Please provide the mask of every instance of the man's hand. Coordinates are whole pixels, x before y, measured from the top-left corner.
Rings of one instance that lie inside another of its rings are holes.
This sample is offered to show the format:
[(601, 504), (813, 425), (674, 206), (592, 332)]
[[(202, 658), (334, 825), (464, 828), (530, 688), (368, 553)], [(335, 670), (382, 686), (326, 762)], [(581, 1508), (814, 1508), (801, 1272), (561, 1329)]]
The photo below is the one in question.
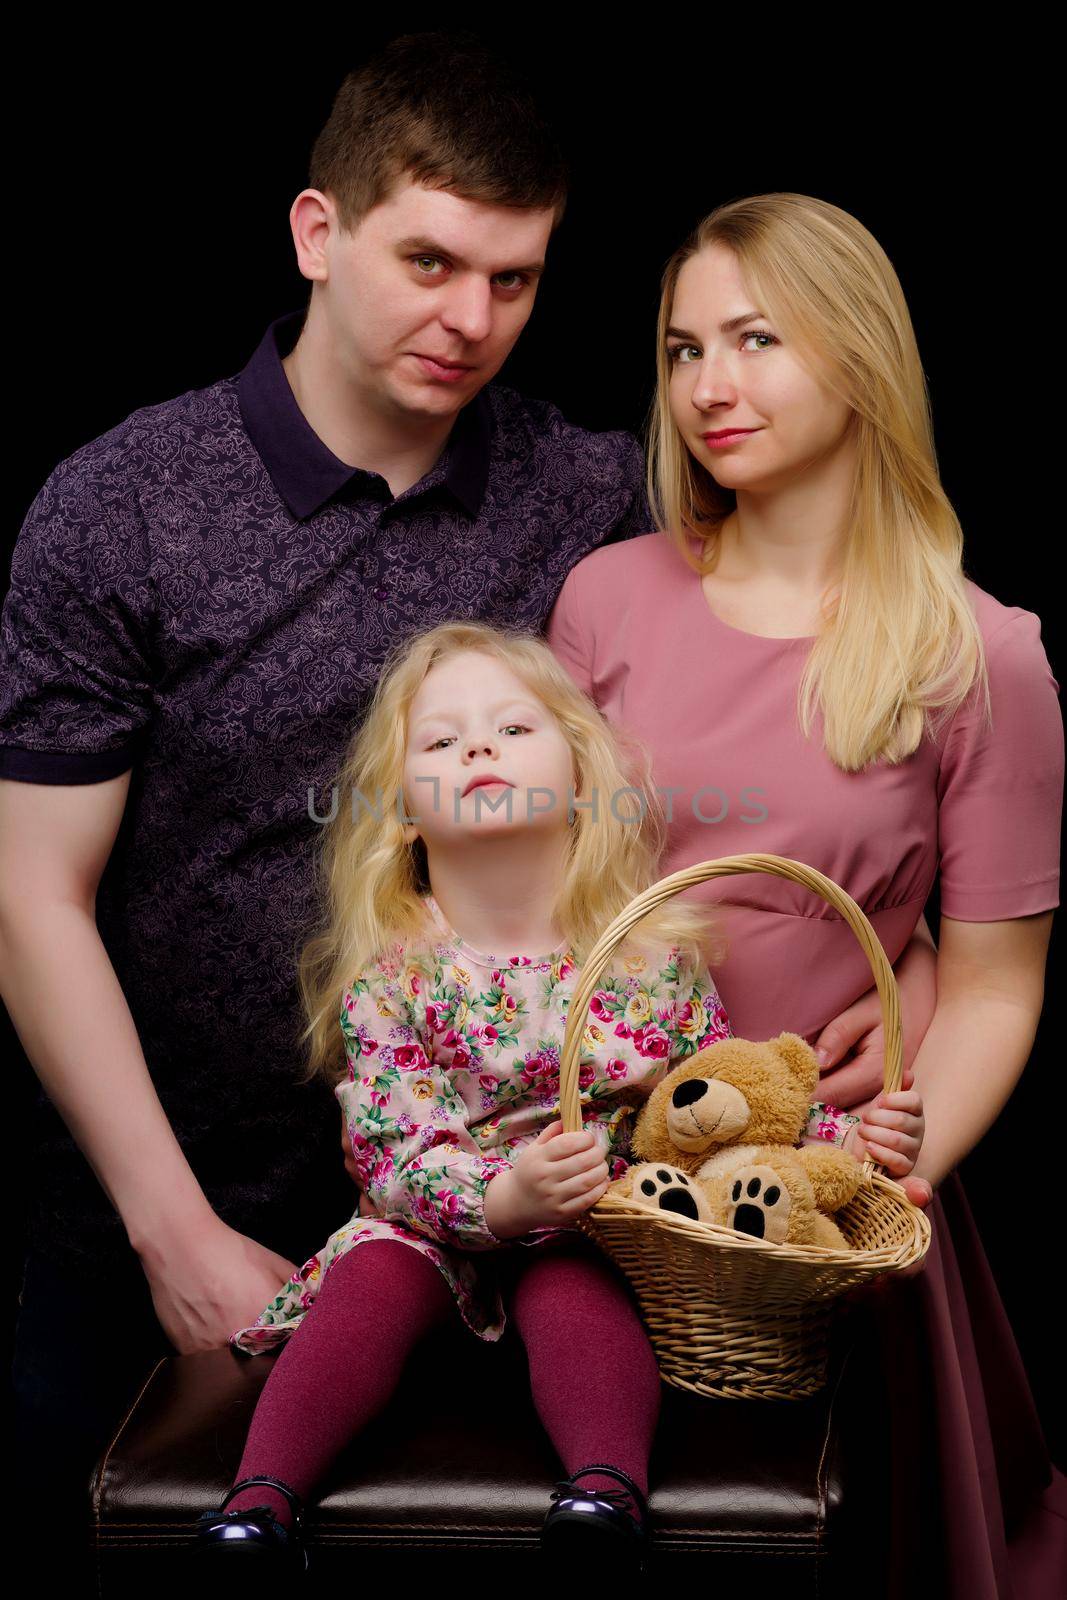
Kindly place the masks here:
[(260, 1313), (298, 1269), (295, 1264), (235, 1230), (212, 1213), (206, 1219), (141, 1258), (159, 1324), (178, 1354), (190, 1354), (226, 1346), (231, 1332), (253, 1324)]

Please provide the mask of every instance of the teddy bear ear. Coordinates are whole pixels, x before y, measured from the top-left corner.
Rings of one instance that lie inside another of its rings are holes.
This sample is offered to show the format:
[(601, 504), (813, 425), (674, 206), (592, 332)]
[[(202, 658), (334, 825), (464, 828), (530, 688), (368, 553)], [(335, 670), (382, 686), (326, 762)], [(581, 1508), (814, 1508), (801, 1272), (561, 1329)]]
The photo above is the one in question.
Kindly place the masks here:
[(819, 1074), (819, 1063), (814, 1051), (802, 1037), (793, 1033), (785, 1032), (768, 1042), (783, 1060), (793, 1076), (801, 1085), (812, 1086), (817, 1082)]

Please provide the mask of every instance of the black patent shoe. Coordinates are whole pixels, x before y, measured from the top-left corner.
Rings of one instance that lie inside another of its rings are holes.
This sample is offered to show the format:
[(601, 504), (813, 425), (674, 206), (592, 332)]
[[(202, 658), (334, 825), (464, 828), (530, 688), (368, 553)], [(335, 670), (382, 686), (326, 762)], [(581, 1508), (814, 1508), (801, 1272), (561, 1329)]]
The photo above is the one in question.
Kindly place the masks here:
[[(288, 1485), (270, 1476), (253, 1476), (234, 1483), (218, 1510), (206, 1511), (197, 1518), (197, 1555), (199, 1561), (214, 1568), (221, 1560), (252, 1562), (258, 1571), (298, 1576), (307, 1570), (308, 1558), (303, 1535), (303, 1508), (301, 1499)], [(261, 1485), (277, 1489), (286, 1497), (293, 1511), (293, 1526), (287, 1529), (268, 1506), (258, 1506), (227, 1512), (223, 1508), (240, 1490)]]
[[(636, 1562), (638, 1571), (648, 1548), (647, 1501), (632, 1480), (619, 1469), (604, 1463), (580, 1469), (567, 1479), (558, 1481), (551, 1494), (553, 1503), (546, 1515), (541, 1532), (541, 1548), (555, 1558), (567, 1558), (571, 1553), (596, 1560), (620, 1558), (620, 1569), (632, 1572)], [(620, 1490), (584, 1489), (575, 1481), (592, 1472), (613, 1476), (624, 1486)], [(624, 1507), (630, 1502), (638, 1513), (636, 1518)]]

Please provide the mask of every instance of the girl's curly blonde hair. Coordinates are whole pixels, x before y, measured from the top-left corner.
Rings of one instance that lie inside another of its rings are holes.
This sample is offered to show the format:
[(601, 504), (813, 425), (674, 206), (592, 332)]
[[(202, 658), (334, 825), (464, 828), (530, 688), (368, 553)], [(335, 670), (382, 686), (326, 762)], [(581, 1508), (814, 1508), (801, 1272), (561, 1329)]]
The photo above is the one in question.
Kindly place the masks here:
[[(399, 941), (408, 953), (427, 952), (441, 938), (421, 898), (430, 891), (425, 849), (421, 838), (408, 845), (396, 797), (402, 795), (409, 708), (431, 667), (460, 652), (478, 652), (499, 658), (554, 715), (573, 753), (575, 799), (563, 874), (552, 915), (579, 966), (606, 927), (636, 895), (656, 881), (666, 836), (663, 811), (652, 780), (648, 752), (637, 740), (613, 728), (562, 668), (543, 639), (534, 633), (463, 621), (438, 625), (401, 642), (384, 666), (366, 716), (352, 740), (334, 782), (335, 797), (316, 852), (315, 870), (324, 917), (297, 957), (298, 982), (307, 1023), (299, 1041), (310, 1046), (305, 1082), (320, 1075), (335, 1084), (347, 1072), (340, 1022), (341, 996), (361, 970)], [(648, 914), (626, 939), (628, 952), (678, 946), (680, 959), (698, 965), (722, 959), (708, 906), (671, 899)]]

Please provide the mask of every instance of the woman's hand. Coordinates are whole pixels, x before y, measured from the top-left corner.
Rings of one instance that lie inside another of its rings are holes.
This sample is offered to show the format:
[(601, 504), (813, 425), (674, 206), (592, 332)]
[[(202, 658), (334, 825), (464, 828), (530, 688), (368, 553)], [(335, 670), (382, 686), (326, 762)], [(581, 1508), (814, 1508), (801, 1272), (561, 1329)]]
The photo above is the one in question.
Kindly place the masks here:
[[(877, 988), (873, 988), (826, 1025), (813, 1044), (822, 1069), (818, 1091), (821, 1100), (848, 1109), (873, 1098), (884, 1086), (884, 1061), (885, 1043), (881, 1003)], [(901, 1001), (903, 1067), (907, 1070), (914, 1061), (937, 1008), (937, 952), (922, 922), (922, 932), (914, 935), (894, 968)]]
[(260, 1313), (298, 1269), (295, 1264), (225, 1224), (215, 1213), (210, 1212), (200, 1221), (169, 1240), (155, 1243), (150, 1256), (143, 1253), (141, 1259), (158, 1322), (178, 1354), (190, 1354), (226, 1346), (231, 1332), (253, 1324)]

